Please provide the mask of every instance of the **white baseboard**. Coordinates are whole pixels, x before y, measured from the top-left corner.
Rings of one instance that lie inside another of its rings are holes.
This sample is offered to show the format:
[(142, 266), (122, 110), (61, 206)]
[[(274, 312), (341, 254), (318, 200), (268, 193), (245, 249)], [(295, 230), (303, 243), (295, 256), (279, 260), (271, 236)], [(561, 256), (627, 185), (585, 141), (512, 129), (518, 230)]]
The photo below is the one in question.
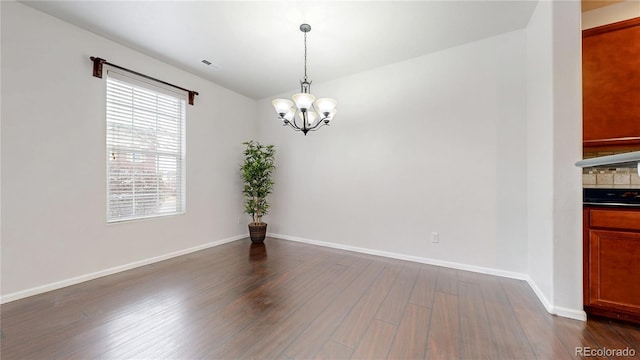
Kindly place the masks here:
[(154, 257), (87, 274), (35, 287), (1, 296), (0, 299), (0, 304), (6, 303), (35, 295), (91, 280), (121, 272), (146, 265), (202, 250), (238, 240), (248, 237), (247, 233), (208, 243), (194, 247)]
[(587, 313), (582, 310), (578, 310), (554, 306), (552, 314), (559, 316), (569, 318), (582, 321), (586, 321), (587, 319)]
[(308, 239), (280, 234), (268, 233), (270, 237), (310, 244), (343, 250), (385, 257), (451, 268), (461, 270), (474, 272), (526, 281), (532, 289), (547, 311), (551, 314), (578, 320), (586, 321), (586, 313), (583, 311), (553, 306), (538, 287), (527, 274), (465, 264), (434, 259), (420, 257), (390, 252), (370, 249), (340, 244)]
[(587, 317), (586, 313), (582, 310), (571, 309), (562, 307), (555, 306), (551, 303), (533, 280), (529, 276), (526, 280), (528, 284), (534, 292), (541, 302), (545, 308), (550, 314), (582, 321), (586, 321)]
[(302, 238), (279, 234), (267, 233), (268, 236), (281, 239), (305, 243), (321, 246), (362, 253), (390, 258), (432, 265), (445, 267), (474, 272), (492, 275), (521, 280), (527, 280), (528, 276), (526, 274), (472, 265), (427, 258), (420, 257), (384, 251), (370, 249), (334, 243), (320, 241)]
[(547, 311), (551, 314), (554, 314), (554, 307), (534, 281), (533, 281), (528, 275), (526, 280), (529, 286), (534, 292)]

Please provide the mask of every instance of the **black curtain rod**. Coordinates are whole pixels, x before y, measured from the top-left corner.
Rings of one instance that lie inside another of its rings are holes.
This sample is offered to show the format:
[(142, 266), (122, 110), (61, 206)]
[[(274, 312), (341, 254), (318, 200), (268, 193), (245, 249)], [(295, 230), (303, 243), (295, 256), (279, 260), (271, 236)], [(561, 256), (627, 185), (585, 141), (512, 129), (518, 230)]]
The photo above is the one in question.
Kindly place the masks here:
[(93, 63), (93, 76), (95, 77), (102, 78), (102, 69), (104, 64), (111, 66), (115, 68), (129, 72), (142, 77), (148, 79), (179, 89), (188, 93), (188, 101), (190, 105), (194, 105), (194, 99), (195, 95), (199, 95), (199, 93), (195, 91), (189, 90), (181, 87), (149, 76), (114, 64), (108, 62), (104, 59), (96, 57), (91, 56), (90, 59)]

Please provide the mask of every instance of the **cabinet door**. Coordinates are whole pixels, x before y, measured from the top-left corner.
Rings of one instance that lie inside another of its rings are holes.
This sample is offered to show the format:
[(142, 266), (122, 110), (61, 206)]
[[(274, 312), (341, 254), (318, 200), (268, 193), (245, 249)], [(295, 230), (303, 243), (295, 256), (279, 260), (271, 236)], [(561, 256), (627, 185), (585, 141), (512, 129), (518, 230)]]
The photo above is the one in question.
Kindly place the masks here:
[(583, 55), (582, 60), (583, 70), (583, 138), (585, 146), (622, 145), (636, 145), (640, 143), (640, 17), (621, 22), (583, 31)]
[(640, 233), (616, 231), (596, 230), (589, 230), (589, 289), (588, 304), (633, 313), (640, 314)]

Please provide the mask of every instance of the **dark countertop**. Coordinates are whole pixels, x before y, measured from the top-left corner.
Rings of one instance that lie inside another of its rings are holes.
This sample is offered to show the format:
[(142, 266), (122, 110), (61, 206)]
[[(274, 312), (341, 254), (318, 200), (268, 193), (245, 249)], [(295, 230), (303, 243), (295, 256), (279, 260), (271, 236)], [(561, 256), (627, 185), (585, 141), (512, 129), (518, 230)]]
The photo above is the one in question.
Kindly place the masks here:
[(626, 188), (628, 189), (616, 188), (583, 188), (583, 205), (588, 206), (626, 207), (635, 208), (640, 208), (640, 189)]

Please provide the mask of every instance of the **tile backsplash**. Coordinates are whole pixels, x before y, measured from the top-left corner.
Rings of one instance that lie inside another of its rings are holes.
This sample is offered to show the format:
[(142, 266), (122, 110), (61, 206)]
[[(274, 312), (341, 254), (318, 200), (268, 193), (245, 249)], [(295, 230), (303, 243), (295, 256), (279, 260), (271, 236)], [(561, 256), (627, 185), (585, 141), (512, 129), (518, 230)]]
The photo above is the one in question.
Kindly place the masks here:
[[(638, 176), (637, 168), (607, 168), (600, 167), (596, 168), (583, 168), (582, 182), (584, 187), (622, 188), (640, 188), (640, 176)], [(622, 152), (593, 152), (584, 154), (585, 159), (590, 158), (617, 154)]]

